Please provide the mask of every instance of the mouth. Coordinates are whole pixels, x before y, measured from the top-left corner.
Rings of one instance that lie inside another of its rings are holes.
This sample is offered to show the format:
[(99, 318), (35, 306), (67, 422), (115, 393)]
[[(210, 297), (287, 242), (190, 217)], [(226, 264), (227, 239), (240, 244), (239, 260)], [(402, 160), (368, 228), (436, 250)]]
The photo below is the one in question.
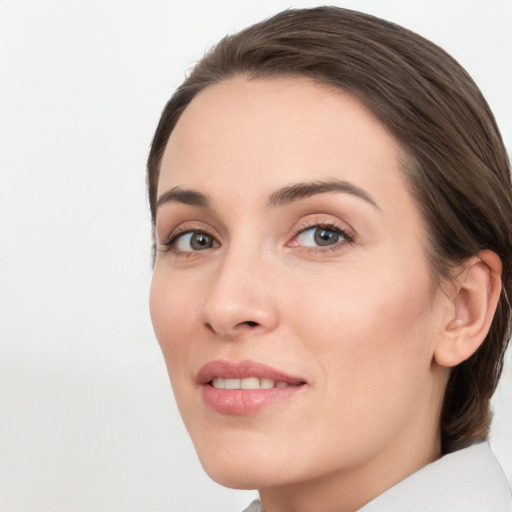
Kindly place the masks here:
[(234, 362), (226, 360), (215, 360), (204, 365), (199, 371), (196, 378), (197, 383), (203, 385), (208, 384), (220, 389), (267, 389), (277, 387), (281, 388), (305, 384), (306, 380), (300, 377), (289, 375), (275, 368), (265, 364), (253, 361), (246, 360)]
[(240, 379), (216, 377), (207, 383), (218, 389), (227, 389), (232, 390), (243, 389), (247, 390), (254, 389), (260, 389), (283, 388), (291, 386), (298, 386), (302, 383), (292, 383), (284, 381), (275, 381), (269, 378), (245, 377)]
[(298, 391), (306, 387), (307, 381), (300, 377), (286, 374), (268, 365), (252, 361), (233, 362), (224, 360), (217, 360), (206, 364), (202, 367), (197, 376), (196, 381), (202, 388), (203, 399), (207, 406), (219, 413), (231, 415), (243, 415), (255, 413), (266, 407), (288, 399), (295, 395)]

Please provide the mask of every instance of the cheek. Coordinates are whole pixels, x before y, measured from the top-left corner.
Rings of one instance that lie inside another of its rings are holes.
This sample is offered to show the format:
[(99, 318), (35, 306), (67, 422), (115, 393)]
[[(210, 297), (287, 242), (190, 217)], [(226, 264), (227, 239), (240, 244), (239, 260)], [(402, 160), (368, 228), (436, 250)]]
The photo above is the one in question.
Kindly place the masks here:
[(191, 335), (193, 327), (192, 312), (195, 307), (190, 295), (185, 291), (191, 287), (183, 287), (170, 276), (166, 276), (164, 271), (155, 267), (150, 292), (150, 312), (154, 331), (164, 356), (171, 380), (174, 381), (173, 377), (177, 371), (184, 372), (184, 362), (188, 354), (193, 348), (194, 340)]
[(406, 262), (403, 266), (383, 265), (387, 272), (374, 272), (352, 268), (342, 275), (307, 283), (303, 288), (309, 292), (295, 298), (294, 305), (296, 324), (296, 333), (307, 345), (310, 353), (320, 359), (325, 366), (324, 374), (333, 373), (338, 381), (342, 380), (345, 387), (355, 383), (359, 386), (403, 386), (403, 379), (418, 370), (417, 364), (423, 365), (423, 369), (428, 370), (431, 360), (433, 323), (431, 325), (430, 278), (427, 268), (409, 269)]
[[(324, 283), (320, 286), (308, 285), (308, 293), (296, 298), (294, 312), (294, 336), (301, 341), (304, 357), (314, 368), (317, 388), (322, 390), (321, 397), (315, 404), (315, 415), (320, 418), (331, 418), (327, 427), (325, 421), (319, 422), (317, 432), (312, 425), (312, 436), (325, 436), (333, 439), (342, 434), (353, 443), (353, 453), (348, 446), (342, 447), (347, 457), (361, 457), (384, 445), (406, 424), (410, 424), (416, 412), (418, 403), (424, 403), (428, 397), (434, 327), (430, 313), (430, 280), (427, 272), (412, 281), (389, 274), (385, 275), (357, 274), (353, 271), (335, 284)], [(332, 445), (331, 449), (336, 457), (341, 456)]]
[(172, 275), (167, 275), (164, 269), (155, 268), (150, 291), (150, 310), (154, 331), (163, 354), (169, 377), (178, 408), (184, 420), (194, 414), (195, 398), (194, 394), (195, 388), (190, 385), (191, 381), (190, 359), (193, 353), (199, 351), (197, 329), (197, 318), (191, 313), (197, 309), (197, 293), (189, 293), (195, 288), (181, 282)]

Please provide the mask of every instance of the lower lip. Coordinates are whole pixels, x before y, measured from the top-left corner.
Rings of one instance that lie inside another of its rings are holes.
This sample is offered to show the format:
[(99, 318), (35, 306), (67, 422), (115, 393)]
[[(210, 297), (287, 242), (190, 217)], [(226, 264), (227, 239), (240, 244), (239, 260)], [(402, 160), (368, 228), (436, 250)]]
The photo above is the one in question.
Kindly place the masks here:
[(207, 405), (219, 413), (229, 415), (244, 415), (253, 414), (268, 406), (284, 401), (291, 397), (303, 388), (303, 385), (291, 386), (280, 388), (254, 389), (243, 389), (231, 390), (216, 388), (209, 384), (202, 385), (203, 391), (203, 398)]

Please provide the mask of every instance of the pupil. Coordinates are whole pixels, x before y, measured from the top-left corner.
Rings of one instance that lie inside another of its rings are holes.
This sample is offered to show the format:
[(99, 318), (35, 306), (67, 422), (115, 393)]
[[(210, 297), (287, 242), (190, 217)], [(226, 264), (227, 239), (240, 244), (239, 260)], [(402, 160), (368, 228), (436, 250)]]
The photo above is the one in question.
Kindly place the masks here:
[(192, 238), (190, 243), (192, 248), (198, 250), (209, 248), (211, 247), (212, 243), (212, 238), (209, 236), (203, 233), (196, 233)]
[(320, 246), (325, 246), (334, 244), (338, 242), (339, 238), (339, 234), (333, 231), (325, 229), (317, 229), (314, 236), (315, 238), (315, 242)]

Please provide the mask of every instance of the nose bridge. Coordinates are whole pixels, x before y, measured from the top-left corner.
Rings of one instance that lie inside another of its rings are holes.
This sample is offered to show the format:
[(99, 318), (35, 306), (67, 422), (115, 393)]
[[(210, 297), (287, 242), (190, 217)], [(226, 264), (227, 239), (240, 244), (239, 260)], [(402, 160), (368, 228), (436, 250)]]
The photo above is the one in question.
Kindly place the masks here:
[(249, 329), (261, 331), (270, 330), (276, 327), (278, 320), (277, 310), (270, 280), (270, 269), (271, 263), (264, 257), (262, 248), (259, 244), (249, 241), (243, 243), (239, 241), (224, 248), (224, 253), (218, 264), (217, 271), (213, 277), (211, 286), (203, 307), (203, 322), (209, 329), (217, 334), (227, 337), (233, 337)]

